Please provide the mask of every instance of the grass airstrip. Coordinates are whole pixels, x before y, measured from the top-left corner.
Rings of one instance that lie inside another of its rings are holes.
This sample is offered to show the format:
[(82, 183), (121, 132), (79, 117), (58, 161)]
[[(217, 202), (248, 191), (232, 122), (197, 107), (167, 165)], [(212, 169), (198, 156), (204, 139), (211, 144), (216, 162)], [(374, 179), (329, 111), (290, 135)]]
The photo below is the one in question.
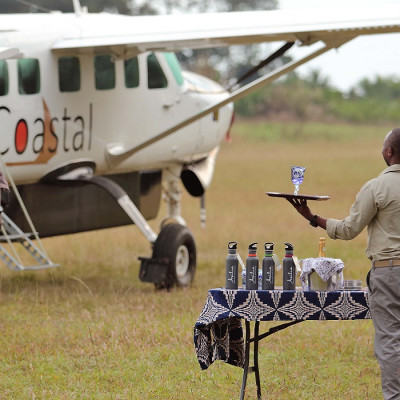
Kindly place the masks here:
[[(331, 241), (323, 230), (310, 227), (285, 200), (266, 197), (265, 191), (291, 192), (290, 165), (307, 166), (300, 194), (330, 195), (331, 200), (311, 203), (314, 213), (337, 218), (345, 217), (361, 185), (385, 168), (380, 152), (382, 140), (392, 126), (371, 126), (306, 123), (275, 123), (238, 121), (234, 127), (232, 143), (222, 143), (213, 181), (207, 193), (207, 227), (200, 228), (198, 200), (183, 193), (183, 215), (196, 238), (198, 251), (198, 265), (194, 284), (189, 288), (157, 293), (152, 285), (141, 283), (138, 278), (139, 263), (137, 256), (150, 256), (150, 247), (136, 227), (132, 226), (46, 239), (43, 243), (53, 261), (62, 264), (60, 268), (44, 271), (16, 273), (0, 265), (0, 400), (63, 399), (229, 400), (239, 397), (242, 370), (218, 361), (205, 371), (201, 371), (195, 356), (193, 341), (193, 326), (203, 307), (208, 288), (224, 286), (227, 241), (238, 240), (240, 255), (245, 259), (248, 244), (258, 241), (260, 258), (264, 241), (274, 241), (276, 254), (281, 258), (284, 253), (284, 242), (292, 242), (298, 258), (317, 257), (319, 237), (326, 237), (326, 256), (340, 258), (345, 262), (345, 279), (361, 279), (364, 285), (369, 263), (365, 256), (366, 232), (351, 242)], [(308, 321), (276, 334), (261, 343), (260, 358), (263, 398), (285, 400), (380, 399), (380, 373), (373, 354), (373, 327), (371, 321), (346, 321), (314, 322)], [(256, 399), (254, 376), (249, 375), (246, 399)], [(156, 231), (166, 209), (162, 206), (159, 217), (150, 224)], [(280, 271), (277, 276), (278, 285), (282, 279)], [(273, 324), (263, 323), (265, 330)]]

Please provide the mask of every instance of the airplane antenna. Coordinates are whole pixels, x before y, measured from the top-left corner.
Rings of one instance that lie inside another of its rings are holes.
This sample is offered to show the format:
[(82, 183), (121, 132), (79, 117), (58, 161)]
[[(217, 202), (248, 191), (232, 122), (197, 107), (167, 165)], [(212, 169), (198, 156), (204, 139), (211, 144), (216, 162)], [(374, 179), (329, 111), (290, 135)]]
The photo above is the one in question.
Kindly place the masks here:
[(82, 7), (79, 1), (80, 0), (71, 0), (73, 1), (73, 5), (74, 11), (77, 16), (81, 15), (82, 11)]

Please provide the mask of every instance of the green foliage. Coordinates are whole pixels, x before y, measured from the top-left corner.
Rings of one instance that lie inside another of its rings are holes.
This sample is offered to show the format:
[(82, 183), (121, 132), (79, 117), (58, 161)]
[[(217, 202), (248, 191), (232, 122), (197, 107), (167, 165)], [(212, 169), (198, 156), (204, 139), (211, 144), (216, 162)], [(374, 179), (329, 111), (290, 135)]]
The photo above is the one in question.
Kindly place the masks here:
[(377, 76), (373, 82), (367, 79), (362, 79), (358, 85), (360, 89), (361, 95), (360, 97), (373, 97), (378, 98), (382, 100), (397, 100), (400, 96), (400, 81), (399, 77), (383, 77)]
[[(180, 0), (166, 0), (156, 5), (150, 0), (145, 1), (131, 0), (80, 0), (81, 5), (88, 7), (89, 12), (100, 12), (104, 11), (115, 12), (122, 14), (147, 15), (163, 13), (184, 12), (206, 12), (211, 10), (221, 12), (254, 10), (259, 9), (272, 9), (277, 8), (278, 0), (269, 0), (265, 1), (261, 4), (256, 0), (236, 0), (232, 1), (222, 0), (191, 0), (182, 3)], [(1, 0), (0, 9), (0, 13), (22, 13), (52, 10), (58, 10), (64, 12), (73, 12), (73, 0)]]
[(266, 9), (273, 9), (277, 8), (278, 2), (277, 0), (264, 0), (262, 3), (257, 0), (204, 0), (190, 0), (183, 2), (180, 0), (166, 0), (159, 4), (159, 11), (160, 13), (187, 12), (193, 13), (194, 12), (222, 12), (241, 11)]
[(272, 118), (283, 118), (301, 120), (336, 120), (359, 123), (376, 122), (395, 122), (399, 121), (400, 101), (400, 79), (395, 77), (376, 77), (375, 80), (363, 79), (348, 93), (342, 93), (330, 85), (328, 80), (317, 71), (312, 71), (308, 77), (302, 79), (295, 73), (289, 74), (285, 79), (278, 81), (264, 89), (258, 91), (237, 102), (235, 108), (239, 115), (249, 117), (262, 116)]

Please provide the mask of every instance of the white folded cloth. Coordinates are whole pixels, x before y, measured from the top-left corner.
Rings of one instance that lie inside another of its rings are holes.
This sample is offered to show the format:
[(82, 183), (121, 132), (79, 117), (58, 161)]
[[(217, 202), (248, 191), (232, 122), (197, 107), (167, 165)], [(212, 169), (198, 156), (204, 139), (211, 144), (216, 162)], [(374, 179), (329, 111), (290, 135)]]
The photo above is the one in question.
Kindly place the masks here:
[(302, 260), (302, 271), (300, 277), (301, 283), (304, 290), (308, 289), (308, 276), (314, 271), (318, 274), (321, 279), (325, 282), (332, 276), (335, 274), (339, 274), (342, 281), (343, 277), (342, 272), (344, 268), (344, 264), (341, 259), (337, 259), (325, 257), (320, 257), (318, 258), (307, 258)]

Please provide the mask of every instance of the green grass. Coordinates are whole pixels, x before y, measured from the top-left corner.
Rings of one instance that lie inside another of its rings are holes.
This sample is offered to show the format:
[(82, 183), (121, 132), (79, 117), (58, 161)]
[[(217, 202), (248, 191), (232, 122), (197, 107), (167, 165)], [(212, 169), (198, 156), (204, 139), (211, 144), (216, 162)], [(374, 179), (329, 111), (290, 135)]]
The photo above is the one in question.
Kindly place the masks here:
[[(233, 132), (233, 144), (222, 144), (213, 182), (207, 194), (208, 221), (205, 230), (200, 227), (198, 200), (183, 194), (183, 215), (196, 238), (198, 250), (198, 267), (193, 287), (157, 293), (153, 287), (138, 280), (139, 255), (150, 256), (150, 246), (134, 226), (53, 238), (43, 241), (53, 261), (63, 264), (61, 268), (39, 272), (16, 273), (0, 267), (0, 399), (161, 399), (230, 399), (239, 397), (242, 370), (217, 361), (207, 371), (201, 371), (196, 360), (193, 343), (193, 326), (203, 307), (208, 289), (224, 285), (226, 242), (237, 239), (243, 259), (249, 242), (274, 241), (277, 255), (283, 256), (285, 240), (292, 243), (299, 258), (317, 257), (319, 236), (327, 237), (326, 255), (344, 259), (346, 279), (364, 279), (370, 265), (365, 255), (366, 232), (351, 242), (331, 241), (323, 230), (311, 228), (285, 200), (269, 198), (264, 194), (267, 190), (291, 192), (290, 165), (297, 164), (307, 167), (305, 180), (300, 189), (300, 193), (330, 195), (330, 201), (312, 204), (313, 211), (321, 215), (341, 218), (345, 216), (360, 186), (367, 180), (377, 175), (384, 167), (380, 154), (382, 140), (391, 127), (252, 122), (238, 121)], [(260, 353), (261, 376), (264, 398), (277, 399), (380, 399), (379, 369), (373, 354), (373, 329), (371, 321), (317, 322), (307, 321), (262, 341)], [(246, 399), (256, 399), (254, 376), (250, 375)], [(156, 231), (165, 211), (163, 205), (158, 219), (150, 223)]]

